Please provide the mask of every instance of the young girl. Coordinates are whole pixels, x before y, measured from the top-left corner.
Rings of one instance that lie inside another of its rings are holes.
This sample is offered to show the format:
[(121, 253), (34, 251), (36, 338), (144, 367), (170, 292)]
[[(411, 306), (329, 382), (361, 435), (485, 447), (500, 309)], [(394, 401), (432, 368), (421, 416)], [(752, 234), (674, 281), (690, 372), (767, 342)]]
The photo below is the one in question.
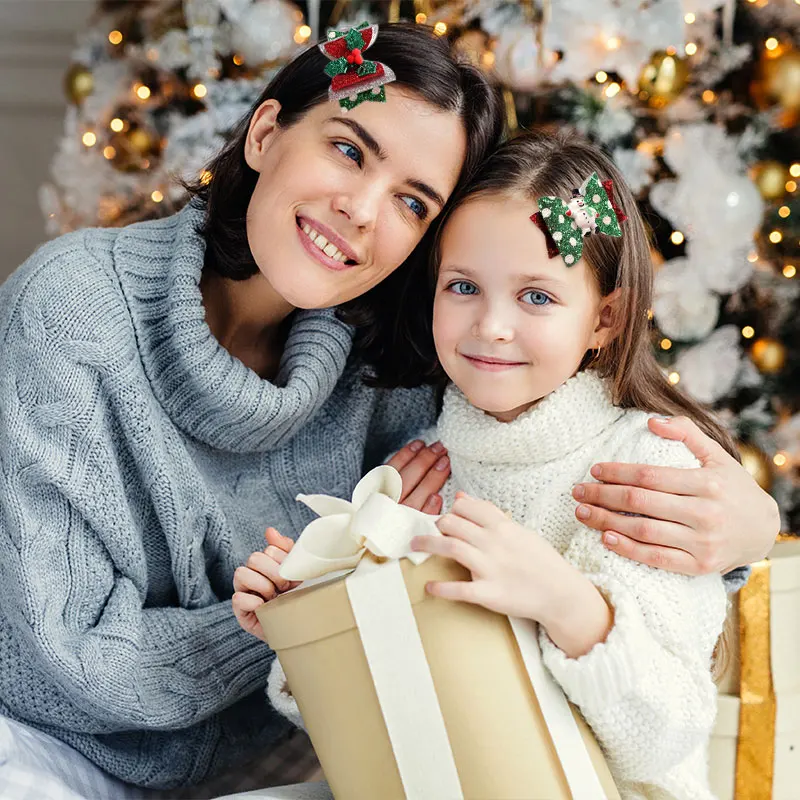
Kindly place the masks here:
[[(611, 160), (582, 140), (524, 135), (502, 146), (459, 198), (444, 226), (436, 249), (432, 336), (437, 362), (449, 379), (436, 434), (450, 454), (452, 475), (443, 493), (447, 512), (437, 523), (444, 536), (415, 538), (415, 550), (453, 558), (471, 571), (472, 582), (430, 584), (431, 594), (538, 621), (544, 662), (595, 731), (623, 797), (712, 798), (707, 777), (708, 741), (717, 705), (710, 663), (726, 615), (726, 592), (720, 575), (686, 577), (635, 563), (608, 551), (598, 536), (574, 517), (573, 486), (598, 474), (590, 469), (598, 461), (633, 461), (681, 469), (698, 465), (684, 444), (656, 437), (647, 427), (650, 414), (691, 416), (723, 445), (729, 445), (726, 435), (700, 407), (667, 383), (651, 354), (647, 316), (653, 285), (647, 236), (634, 200)], [(234, 609), (244, 622), (246, 595), (234, 595)], [(240, 589), (252, 583), (247, 572), (239, 572)], [(272, 693), (282, 685), (274, 671)], [(287, 550), (272, 533), (271, 544)]]

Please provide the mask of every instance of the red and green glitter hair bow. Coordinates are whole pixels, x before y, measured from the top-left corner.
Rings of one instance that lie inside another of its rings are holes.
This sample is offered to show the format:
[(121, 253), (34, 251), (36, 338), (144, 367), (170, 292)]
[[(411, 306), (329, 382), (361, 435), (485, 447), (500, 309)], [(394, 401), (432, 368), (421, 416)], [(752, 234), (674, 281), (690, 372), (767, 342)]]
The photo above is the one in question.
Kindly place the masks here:
[(386, 102), (384, 85), (397, 79), (394, 72), (384, 63), (364, 59), (363, 54), (376, 40), (378, 33), (378, 26), (364, 23), (357, 28), (353, 28), (343, 33), (331, 33), (328, 41), (319, 44), (319, 48), (329, 60), (324, 72), (333, 79), (328, 93), (331, 100), (338, 100), (341, 107), (346, 110), (354, 108), (362, 102), (367, 101)]
[(627, 218), (614, 202), (612, 181), (608, 180), (601, 183), (597, 173), (593, 173), (578, 189), (574, 190), (571, 200), (565, 201), (557, 197), (545, 196), (538, 199), (540, 211), (531, 216), (531, 220), (542, 230), (546, 237), (549, 257), (562, 256), (567, 266), (572, 266), (582, 257), (583, 238), (597, 232), (618, 238), (623, 234), (620, 226)]

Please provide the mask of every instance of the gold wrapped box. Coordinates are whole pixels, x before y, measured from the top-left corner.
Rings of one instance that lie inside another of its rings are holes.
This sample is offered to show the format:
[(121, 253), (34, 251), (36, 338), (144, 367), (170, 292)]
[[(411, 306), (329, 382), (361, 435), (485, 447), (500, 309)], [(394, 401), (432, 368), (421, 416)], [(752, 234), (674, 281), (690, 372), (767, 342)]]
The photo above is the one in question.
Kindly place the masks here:
[[(401, 559), (400, 567), (437, 696), (464, 799), (473, 800), (567, 800), (572, 796), (508, 617), (474, 606), (433, 597), (424, 591), (427, 581), (469, 580), (469, 573), (454, 562), (432, 557), (418, 566)], [(269, 643), (279, 657), (333, 794), (343, 800), (399, 800), (406, 796), (343, 575), (283, 595), (262, 606), (257, 613)], [(580, 715), (573, 711), (605, 798), (619, 797), (600, 749)], [(420, 702), (411, 690), (407, 703)]]
[(718, 714), (710, 748), (710, 774), (712, 791), (721, 800), (794, 800), (800, 796), (800, 538), (781, 537), (766, 560), (755, 565), (749, 582), (739, 593), (734, 610), (735, 634), (732, 638), (730, 663), (719, 685)]

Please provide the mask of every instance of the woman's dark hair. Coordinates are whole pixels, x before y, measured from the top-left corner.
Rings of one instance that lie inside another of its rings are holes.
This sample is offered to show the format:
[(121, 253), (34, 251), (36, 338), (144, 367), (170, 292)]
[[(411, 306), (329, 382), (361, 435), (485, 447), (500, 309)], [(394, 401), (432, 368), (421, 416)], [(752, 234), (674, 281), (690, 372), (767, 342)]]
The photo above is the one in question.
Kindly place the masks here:
[(600, 149), (576, 134), (544, 134), (526, 133), (502, 145), (483, 165), (470, 183), (453, 197), (433, 246), (428, 276), (427, 331), (410, 349), (420, 358), (419, 373), (426, 382), (440, 383), (445, 377), (436, 357), (431, 328), (433, 294), (439, 267), (441, 234), (450, 215), (460, 206), (478, 198), (523, 197), (533, 203), (541, 196), (571, 197), (571, 191), (595, 171), (602, 181), (613, 180), (614, 200), (628, 219), (622, 224), (623, 236), (617, 237), (598, 235), (586, 237), (583, 253), (603, 297), (617, 289), (622, 290), (614, 326), (616, 335), (594, 359), (588, 354), (580, 368), (593, 369), (609, 381), (615, 405), (671, 416), (686, 415), (737, 459), (738, 454), (730, 436), (705, 408), (666, 380), (653, 354), (649, 334), (648, 310), (652, 307), (653, 269), (648, 236), (635, 199), (614, 162)]
[[(323, 72), (329, 60), (315, 47), (309, 48), (284, 67), (267, 86), (250, 111), (235, 127), (227, 144), (207, 166), (212, 180), (187, 185), (190, 194), (203, 202), (207, 211), (201, 232), (206, 242), (206, 268), (232, 280), (245, 280), (258, 272), (247, 241), (246, 212), (259, 175), (245, 161), (244, 146), (252, 114), (267, 99), (276, 99), (282, 106), (276, 122), (286, 128), (297, 122), (312, 108), (327, 101), (330, 78)], [(396, 84), (409, 89), (436, 108), (457, 114), (463, 122), (467, 142), (465, 159), (455, 191), (470, 178), (484, 158), (498, 145), (503, 129), (503, 106), (498, 94), (478, 69), (455, 60), (446, 41), (423, 26), (397, 23), (381, 25), (377, 39), (369, 50), (369, 58), (389, 65), (396, 75)], [(339, 307), (339, 317), (356, 327), (356, 345), (371, 374), (370, 382), (380, 386), (390, 381), (395, 385), (414, 385), (420, 383), (413, 372), (417, 362), (406, 357), (405, 343), (409, 340), (404, 327), (412, 322), (399, 318), (400, 298), (424, 292), (428, 254), (435, 232), (435, 221), (406, 262), (375, 288)]]

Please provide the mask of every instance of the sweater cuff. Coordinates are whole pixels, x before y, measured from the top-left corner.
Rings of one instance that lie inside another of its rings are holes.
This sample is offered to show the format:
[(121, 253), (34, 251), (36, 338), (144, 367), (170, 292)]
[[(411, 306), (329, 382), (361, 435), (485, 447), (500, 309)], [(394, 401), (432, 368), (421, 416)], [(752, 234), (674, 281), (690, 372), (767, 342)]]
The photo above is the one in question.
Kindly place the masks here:
[(298, 707), (290, 688), (283, 669), (276, 656), (267, 683), (267, 696), (269, 701), (275, 709), (297, 727), (306, 730)]
[(585, 575), (608, 600), (614, 611), (614, 623), (604, 642), (598, 643), (587, 653), (575, 659), (569, 657), (553, 643), (544, 628), (540, 628), (540, 644), (545, 664), (573, 704), (577, 705), (585, 715), (599, 714), (606, 708), (616, 705), (626, 696), (635, 693), (642, 665), (636, 666), (642, 655), (641, 642), (650, 637), (638, 606), (628, 596), (621, 584), (608, 580), (608, 576)]
[(747, 582), (750, 576), (752, 569), (748, 564), (734, 569), (723, 575), (723, 578), (726, 591), (730, 594), (738, 592)]

